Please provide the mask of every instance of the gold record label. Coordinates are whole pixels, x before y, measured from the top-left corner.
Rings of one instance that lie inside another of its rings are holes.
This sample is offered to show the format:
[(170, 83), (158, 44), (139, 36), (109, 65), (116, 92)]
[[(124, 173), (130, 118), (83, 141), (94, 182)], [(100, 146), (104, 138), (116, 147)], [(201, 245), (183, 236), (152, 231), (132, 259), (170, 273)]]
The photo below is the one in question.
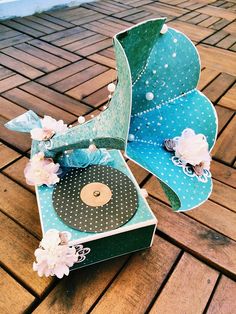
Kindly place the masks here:
[(86, 185), (81, 189), (80, 196), (81, 200), (87, 205), (93, 207), (103, 206), (109, 202), (112, 196), (112, 193), (110, 188), (106, 185), (102, 183), (98, 182), (94, 182)]

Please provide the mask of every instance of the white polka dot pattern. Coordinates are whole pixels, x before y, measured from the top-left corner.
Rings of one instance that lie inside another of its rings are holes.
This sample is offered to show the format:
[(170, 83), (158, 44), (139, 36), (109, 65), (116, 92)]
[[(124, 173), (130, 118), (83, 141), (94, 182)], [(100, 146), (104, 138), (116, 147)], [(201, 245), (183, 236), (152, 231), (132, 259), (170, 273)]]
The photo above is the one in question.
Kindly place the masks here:
[[(128, 177), (118, 170), (108, 166), (97, 165), (84, 168), (74, 168), (63, 177), (54, 189), (52, 197), (54, 207), (58, 215), (64, 222), (66, 224), (73, 228), (86, 232), (102, 232), (115, 229), (121, 226), (131, 219), (135, 213), (138, 207), (138, 197), (136, 189), (133, 183)], [(90, 207), (81, 200), (80, 193), (83, 187), (92, 182), (100, 182), (108, 186), (112, 192), (112, 196), (109, 202), (100, 207)]]

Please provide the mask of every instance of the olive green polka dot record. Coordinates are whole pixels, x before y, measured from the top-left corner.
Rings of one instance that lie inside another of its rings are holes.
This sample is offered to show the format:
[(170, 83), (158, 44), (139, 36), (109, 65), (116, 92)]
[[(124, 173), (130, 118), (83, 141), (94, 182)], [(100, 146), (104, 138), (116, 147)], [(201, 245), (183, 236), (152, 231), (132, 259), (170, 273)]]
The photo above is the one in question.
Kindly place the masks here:
[(129, 221), (134, 215), (138, 207), (138, 195), (134, 184), (128, 176), (116, 169), (108, 166), (98, 165), (85, 168), (74, 168), (63, 177), (55, 187), (52, 195), (53, 205), (55, 210), (64, 223), (75, 229), (86, 232), (103, 232), (116, 229)]

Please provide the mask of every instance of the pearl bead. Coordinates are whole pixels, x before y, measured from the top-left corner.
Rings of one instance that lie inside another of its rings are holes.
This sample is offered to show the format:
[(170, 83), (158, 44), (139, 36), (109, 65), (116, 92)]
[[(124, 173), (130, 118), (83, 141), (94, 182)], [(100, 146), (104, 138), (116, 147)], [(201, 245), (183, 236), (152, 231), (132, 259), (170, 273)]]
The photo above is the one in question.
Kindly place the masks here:
[(128, 139), (128, 141), (134, 141), (135, 137), (133, 134), (129, 134)]
[(168, 68), (168, 64), (165, 64), (164, 67), (167, 68)]
[(172, 57), (176, 58), (174, 57), (176, 57), (176, 53), (174, 52), (172, 55)]
[(152, 74), (156, 74), (157, 71), (155, 70), (151, 71), (154, 73)]
[(162, 29), (160, 31), (161, 34), (165, 34), (168, 30), (168, 27), (165, 23), (162, 27)]
[(108, 88), (109, 93), (110, 92), (114, 92), (116, 87), (116, 85), (114, 83), (110, 83), (107, 88)]
[(178, 43), (176, 42), (178, 41), (175, 37), (173, 41), (174, 43)]
[(89, 145), (89, 148), (88, 148), (90, 152), (94, 152), (98, 149), (97, 148), (94, 144)]
[(146, 99), (149, 101), (153, 100), (154, 96), (155, 95), (151, 92), (147, 92), (149, 93), (146, 93)]
[(83, 124), (85, 121), (85, 117), (81, 116), (78, 117), (78, 122), (79, 124)]

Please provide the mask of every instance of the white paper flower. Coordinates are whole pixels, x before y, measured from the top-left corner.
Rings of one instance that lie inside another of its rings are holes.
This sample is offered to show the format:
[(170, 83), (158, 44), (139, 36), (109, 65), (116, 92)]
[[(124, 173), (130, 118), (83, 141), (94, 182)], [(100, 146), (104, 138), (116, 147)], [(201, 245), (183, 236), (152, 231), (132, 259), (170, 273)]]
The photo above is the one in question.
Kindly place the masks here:
[(60, 167), (59, 162), (55, 164), (51, 158), (45, 158), (43, 152), (39, 152), (33, 156), (26, 166), (24, 170), (24, 174), (26, 179), (26, 182), (30, 185), (37, 185), (39, 186), (45, 184), (49, 186), (50, 186), (60, 181), (58, 175), (60, 172)]
[(68, 243), (69, 238), (69, 233), (56, 231), (58, 230), (51, 229), (46, 232), (41, 242), (40, 241), (40, 246), (35, 252), (36, 260), (33, 264), (33, 270), (38, 272), (38, 274), (41, 278), (44, 274), (46, 277), (51, 276), (56, 276), (61, 279), (64, 275), (68, 276), (69, 272), (69, 267), (73, 267), (74, 263), (78, 261), (78, 254), (74, 246), (70, 246)]
[(44, 116), (44, 117), (41, 121), (42, 128), (35, 128), (31, 130), (31, 138), (35, 140), (41, 141), (44, 140), (44, 141), (49, 139), (55, 134), (61, 134), (66, 132), (68, 128), (66, 124), (64, 124), (63, 120), (60, 120), (58, 121), (53, 118), (49, 116)]
[(175, 147), (174, 145), (175, 156), (179, 158), (182, 162), (194, 166), (202, 164), (204, 169), (208, 169), (209, 171), (211, 158), (208, 149), (208, 144), (206, 138), (203, 134), (195, 134), (195, 132), (191, 129), (185, 129), (180, 137), (175, 138)]

